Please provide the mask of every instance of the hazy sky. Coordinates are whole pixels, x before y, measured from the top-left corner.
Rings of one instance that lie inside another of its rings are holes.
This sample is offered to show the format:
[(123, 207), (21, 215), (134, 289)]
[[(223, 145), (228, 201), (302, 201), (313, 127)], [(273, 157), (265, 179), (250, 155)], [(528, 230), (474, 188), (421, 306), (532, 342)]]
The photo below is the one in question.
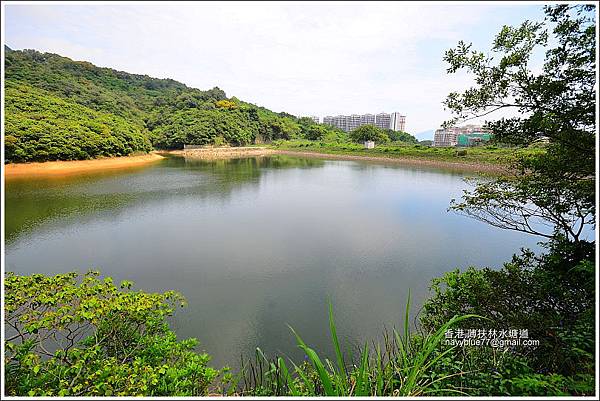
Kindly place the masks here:
[(76, 60), (86, 60), (100, 66), (162, 78), (171, 78), (202, 90), (217, 86), (225, 90), (227, 94), (278, 111), (284, 111), (297, 115), (327, 115), (400, 111), (407, 116), (406, 130), (414, 133), (436, 128), (450, 115), (443, 109), (442, 101), (450, 91), (468, 88), (470, 80), (465, 74), (446, 75), (443, 53), (462, 39), (483, 50), (489, 49), (492, 39), (504, 24), (515, 25), (527, 18), (540, 19), (543, 14), (541, 4), (419, 4), (370, 2), (362, 3), (215, 3), (68, 5), (6, 5), (4, 43), (14, 49), (31, 48), (60, 54)]

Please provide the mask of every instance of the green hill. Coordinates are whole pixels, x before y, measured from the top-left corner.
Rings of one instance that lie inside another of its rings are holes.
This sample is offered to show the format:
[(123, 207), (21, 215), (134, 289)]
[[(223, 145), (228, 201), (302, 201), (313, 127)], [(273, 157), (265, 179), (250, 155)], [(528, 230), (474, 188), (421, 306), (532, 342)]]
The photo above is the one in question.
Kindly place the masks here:
[(5, 47), (5, 145), (5, 158), (7, 162), (86, 159), (102, 156), (119, 156), (157, 148), (180, 148), (185, 144), (230, 144), (236, 146), (282, 139), (290, 139), (316, 133), (319, 137), (328, 134), (331, 129), (318, 126), (309, 119), (299, 119), (286, 113), (275, 113), (267, 109), (226, 96), (225, 92), (217, 87), (204, 91), (189, 87), (171, 79), (159, 79), (98, 67), (88, 62), (79, 62), (55, 54), (38, 52), (34, 50), (15, 51)]
[(127, 155), (135, 151), (148, 151), (152, 149), (147, 130), (141, 124), (137, 124), (113, 113), (97, 111), (69, 100), (60, 98), (46, 91), (23, 84), (7, 82), (5, 89), (5, 146), (6, 158), (10, 161), (30, 161), (87, 159), (99, 156), (120, 156)]

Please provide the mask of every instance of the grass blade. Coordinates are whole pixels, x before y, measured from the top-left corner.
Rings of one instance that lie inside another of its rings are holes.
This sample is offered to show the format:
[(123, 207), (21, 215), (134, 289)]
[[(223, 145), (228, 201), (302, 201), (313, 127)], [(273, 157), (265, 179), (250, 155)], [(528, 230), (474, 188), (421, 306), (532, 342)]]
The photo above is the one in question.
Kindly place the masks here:
[(298, 334), (294, 330), (291, 326), (290, 328), (296, 337), (299, 346), (306, 354), (316, 370), (319, 377), (324, 390), (326, 396), (331, 396), (338, 395), (335, 391), (330, 377), (319, 357), (317, 353), (311, 348), (306, 345)]
[(297, 388), (291, 376), (283, 359), (283, 358), (279, 357), (278, 360), (278, 366), (281, 371), (284, 378), (286, 382), (292, 396), (300, 396), (300, 393)]
[(335, 324), (333, 314), (333, 309), (331, 301), (329, 303), (329, 318), (330, 332), (334, 346), (335, 351), (337, 360), (338, 368), (339, 373), (340, 373), (345, 381), (347, 381), (347, 373), (346, 368), (340, 346), (338, 338)]

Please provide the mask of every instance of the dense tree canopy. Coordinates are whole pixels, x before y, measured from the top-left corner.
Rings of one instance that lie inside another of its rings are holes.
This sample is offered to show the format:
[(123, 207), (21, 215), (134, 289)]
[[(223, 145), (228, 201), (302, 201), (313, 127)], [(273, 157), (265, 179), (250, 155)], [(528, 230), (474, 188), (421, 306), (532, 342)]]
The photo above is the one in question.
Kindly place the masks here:
[(358, 143), (366, 141), (373, 141), (377, 143), (385, 142), (389, 142), (390, 138), (388, 136), (385, 131), (373, 125), (363, 125), (351, 131), (349, 135), (351, 140)]
[(414, 136), (406, 132), (402, 131), (396, 131), (389, 129), (385, 131), (390, 140), (396, 142), (402, 142), (416, 144), (419, 142)]
[[(229, 99), (219, 87), (204, 91), (190, 87), (170, 79), (159, 79), (103, 68), (50, 53), (41, 53), (34, 50), (14, 51), (5, 47), (6, 83), (7, 130), (5, 160), (9, 162), (85, 159), (103, 156), (122, 156), (138, 151), (148, 151), (153, 147), (167, 149), (182, 148), (184, 144), (241, 146), (254, 143), (267, 143), (277, 140), (304, 139), (327, 142), (347, 142), (348, 134), (340, 129), (315, 123), (311, 118), (298, 118), (286, 112), (277, 113), (233, 97)], [(389, 134), (394, 141), (416, 143), (416, 139), (405, 132), (382, 131), (374, 127), (363, 129), (354, 134), (367, 138), (387, 143)], [(59, 113), (63, 107), (65, 115)]]
[[(524, 358), (523, 363), (536, 371), (509, 381), (526, 385), (524, 394), (550, 394), (555, 386), (548, 384), (557, 378), (569, 388), (564, 394), (583, 394), (594, 392), (595, 366), (594, 358), (596, 313), (595, 306), (595, 239), (589, 234), (595, 226), (596, 67), (595, 6), (578, 6), (563, 4), (545, 7), (546, 19), (542, 22), (526, 21), (517, 27), (504, 27), (494, 41), (491, 57), (462, 42), (446, 53), (445, 59), (450, 65), (449, 74), (464, 68), (474, 76), (475, 86), (462, 93), (451, 93), (445, 103), (455, 114), (457, 120), (486, 116), (497, 110), (514, 109), (515, 117), (486, 122), (498, 142), (523, 146), (542, 146), (545, 151), (528, 153), (516, 158), (512, 169), (504, 176), (476, 181), (473, 190), (465, 191), (462, 200), (453, 202), (452, 209), (497, 227), (542, 236), (547, 253), (536, 255), (526, 249), (501, 269), (472, 269), (448, 273), (433, 282), (434, 297), (426, 302), (421, 320), (425, 327), (438, 325), (448, 317), (463, 313), (474, 313), (490, 320), (470, 322), (470, 328), (496, 328), (519, 327), (527, 329), (540, 343), (534, 347), (511, 346), (510, 353)], [(530, 62), (535, 49), (545, 50), (544, 65), (540, 72), (534, 72)], [(465, 348), (460, 355), (465, 362), (480, 351)]]
[(338, 134), (336, 130), (323, 128), (309, 119), (299, 119), (289, 113), (275, 113), (265, 108), (241, 101), (234, 97), (230, 98), (218, 87), (205, 91), (199, 90), (170, 79), (159, 79), (98, 67), (86, 62), (79, 62), (54, 54), (37, 52), (33, 50), (15, 51), (5, 48), (6, 81), (8, 90), (5, 95), (7, 115), (6, 158), (7, 162), (84, 159), (102, 156), (119, 156), (138, 151), (149, 151), (153, 146), (161, 148), (180, 148), (185, 144), (207, 145), (220, 144), (241, 145), (307, 137), (318, 139)]
[(53, 96), (46, 91), (23, 85), (15, 85), (8, 82), (5, 89), (6, 100), (5, 111), (5, 159), (10, 162), (21, 162), (45, 160), (67, 160), (86, 159), (99, 156), (124, 156), (136, 151), (149, 151), (152, 147), (145, 128), (124, 118), (114, 114), (94, 110), (76, 103)]

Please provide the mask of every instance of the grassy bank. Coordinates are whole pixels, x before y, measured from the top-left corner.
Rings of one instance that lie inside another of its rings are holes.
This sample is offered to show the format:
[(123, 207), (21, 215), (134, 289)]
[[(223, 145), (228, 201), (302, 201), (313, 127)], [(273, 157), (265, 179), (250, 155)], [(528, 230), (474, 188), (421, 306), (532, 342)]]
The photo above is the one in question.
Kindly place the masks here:
[(347, 156), (376, 159), (402, 160), (419, 163), (444, 166), (461, 165), (483, 170), (500, 169), (508, 165), (518, 155), (534, 154), (543, 152), (543, 148), (504, 148), (492, 146), (482, 147), (476, 147), (464, 149), (431, 147), (419, 145), (396, 143), (378, 145), (372, 149), (365, 149), (363, 145), (354, 143), (322, 142), (301, 140), (289, 141), (275, 141), (270, 147), (278, 151), (293, 152), (308, 154), (312, 153), (319, 154), (341, 156)]

